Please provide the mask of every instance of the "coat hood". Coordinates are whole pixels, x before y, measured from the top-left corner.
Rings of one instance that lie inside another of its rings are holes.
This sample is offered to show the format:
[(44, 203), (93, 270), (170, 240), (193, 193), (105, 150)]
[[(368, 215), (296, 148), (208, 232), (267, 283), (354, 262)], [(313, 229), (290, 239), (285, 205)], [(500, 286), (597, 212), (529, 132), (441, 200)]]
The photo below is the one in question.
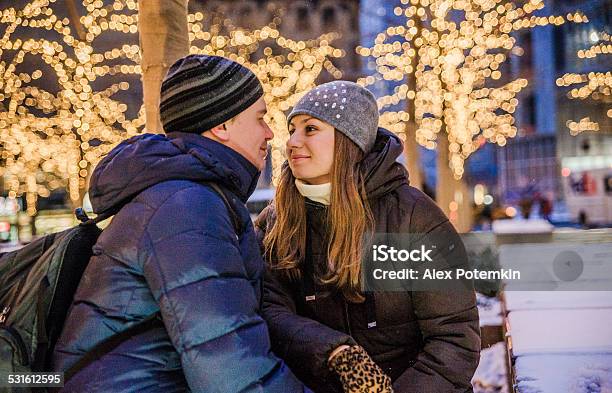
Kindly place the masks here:
[(374, 146), (362, 161), (362, 169), (365, 174), (365, 187), (369, 199), (373, 200), (395, 189), (403, 184), (408, 184), (409, 180), (409, 176), (405, 166), (396, 161), (403, 152), (403, 144), (399, 137), (387, 130), (379, 127), (376, 139)]
[(215, 182), (231, 191), (245, 203), (255, 188), (259, 175), (258, 169), (237, 152), (213, 140), (194, 134), (175, 132), (167, 135), (151, 134), (138, 135), (119, 144), (97, 165), (91, 177), (89, 194), (94, 213), (99, 214), (117, 211), (139, 193), (156, 184), (170, 180), (188, 180), (196, 182)]

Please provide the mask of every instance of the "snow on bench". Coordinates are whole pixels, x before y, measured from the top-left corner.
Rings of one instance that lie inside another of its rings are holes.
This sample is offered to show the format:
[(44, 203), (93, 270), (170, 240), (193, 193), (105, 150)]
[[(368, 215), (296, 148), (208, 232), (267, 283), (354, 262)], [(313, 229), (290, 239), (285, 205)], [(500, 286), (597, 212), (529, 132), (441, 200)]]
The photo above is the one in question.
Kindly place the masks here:
[(481, 327), (488, 326), (501, 326), (503, 322), (502, 313), (502, 308), (500, 300), (494, 297), (488, 297), (483, 295), (479, 293), (476, 293), (478, 310), (479, 312), (479, 319)]
[(563, 353), (567, 354), (582, 353), (612, 353), (612, 308), (595, 308), (593, 309), (550, 310), (535, 310), (513, 311), (508, 314), (508, 322), (512, 356), (517, 357), (534, 354), (544, 354)]
[(505, 307), (507, 311), (558, 309), (574, 309), (597, 308), (612, 308), (612, 291), (507, 291), (504, 293)]
[(566, 236), (563, 241), (535, 244), (504, 244), (499, 246), (501, 267), (505, 269), (518, 269), (521, 273), (521, 280), (505, 281), (503, 300), (506, 313), (505, 324), (508, 338), (508, 349), (512, 359), (512, 370), (515, 391), (519, 393), (595, 393), (612, 392), (612, 244), (609, 236), (593, 242), (578, 237)]
[(612, 354), (574, 354), (573, 356), (561, 355), (535, 355), (520, 357), (516, 360), (515, 367), (517, 376), (515, 388), (518, 393), (599, 393), (612, 392)]

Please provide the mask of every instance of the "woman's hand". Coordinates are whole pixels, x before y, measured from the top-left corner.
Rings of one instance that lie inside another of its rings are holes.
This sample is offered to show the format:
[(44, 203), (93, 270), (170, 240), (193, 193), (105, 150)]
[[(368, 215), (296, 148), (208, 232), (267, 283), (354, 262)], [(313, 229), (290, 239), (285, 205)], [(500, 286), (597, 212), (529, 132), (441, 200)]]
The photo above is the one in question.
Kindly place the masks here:
[(362, 347), (357, 345), (349, 347), (345, 345), (337, 348), (332, 353), (329, 359), (329, 363), (330, 369), (338, 375), (342, 383), (345, 393), (393, 393), (391, 379), (383, 371), (370, 357)]

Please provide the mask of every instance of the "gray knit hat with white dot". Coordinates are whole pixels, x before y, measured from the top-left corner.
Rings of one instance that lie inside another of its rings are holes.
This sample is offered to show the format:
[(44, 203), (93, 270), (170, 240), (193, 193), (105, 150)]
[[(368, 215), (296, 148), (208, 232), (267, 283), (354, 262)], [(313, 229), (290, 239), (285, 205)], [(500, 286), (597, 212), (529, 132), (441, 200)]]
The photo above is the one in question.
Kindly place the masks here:
[(257, 101), (263, 94), (262, 85), (254, 73), (244, 66), (227, 58), (211, 55), (194, 55), (186, 56), (176, 61), (170, 68), (161, 85), (160, 110), (160, 118), (166, 133), (177, 131), (192, 133), (201, 133), (223, 123), (239, 114)]
[(307, 93), (294, 107), (288, 117), (288, 124), (294, 116), (303, 114), (312, 116), (328, 123), (355, 143), (360, 149), (366, 153), (370, 151), (374, 144), (378, 128), (379, 114), (375, 97), (369, 90), (353, 82), (340, 80), (321, 84)]

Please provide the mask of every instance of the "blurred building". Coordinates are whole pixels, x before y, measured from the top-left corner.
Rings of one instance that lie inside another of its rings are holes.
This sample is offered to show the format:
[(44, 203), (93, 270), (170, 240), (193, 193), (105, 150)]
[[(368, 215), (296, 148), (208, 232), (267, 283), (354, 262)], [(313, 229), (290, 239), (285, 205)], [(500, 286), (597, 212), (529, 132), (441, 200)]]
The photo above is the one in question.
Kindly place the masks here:
[[(589, 23), (568, 23), (558, 26), (548, 26), (526, 29), (516, 36), (518, 45), (522, 48), (522, 56), (511, 58), (510, 67), (512, 78), (522, 77), (529, 79), (529, 84), (518, 97), (520, 102), (515, 114), (518, 136), (508, 142), (507, 146), (498, 149), (499, 181), (499, 193), (504, 203), (515, 204), (522, 200), (543, 197), (553, 202), (559, 209), (564, 210), (568, 199), (568, 189), (570, 173), (588, 170), (600, 170), (612, 167), (612, 121), (605, 113), (610, 107), (610, 96), (595, 100), (591, 98), (570, 100), (567, 96), (568, 88), (556, 86), (556, 80), (567, 73), (610, 72), (610, 55), (601, 55), (592, 59), (582, 59), (577, 56), (577, 50), (588, 48), (603, 38), (602, 32), (610, 33), (612, 25), (612, 0), (594, 0), (588, 2), (578, 1), (548, 2), (541, 15), (565, 15), (581, 10), (589, 18)], [(566, 123), (570, 120), (577, 121), (587, 116), (600, 125), (600, 131), (587, 131), (572, 137)], [(567, 206), (568, 219), (577, 220), (576, 206)], [(592, 210), (591, 203), (585, 200), (584, 210)], [(604, 183), (599, 186), (603, 192)]]

